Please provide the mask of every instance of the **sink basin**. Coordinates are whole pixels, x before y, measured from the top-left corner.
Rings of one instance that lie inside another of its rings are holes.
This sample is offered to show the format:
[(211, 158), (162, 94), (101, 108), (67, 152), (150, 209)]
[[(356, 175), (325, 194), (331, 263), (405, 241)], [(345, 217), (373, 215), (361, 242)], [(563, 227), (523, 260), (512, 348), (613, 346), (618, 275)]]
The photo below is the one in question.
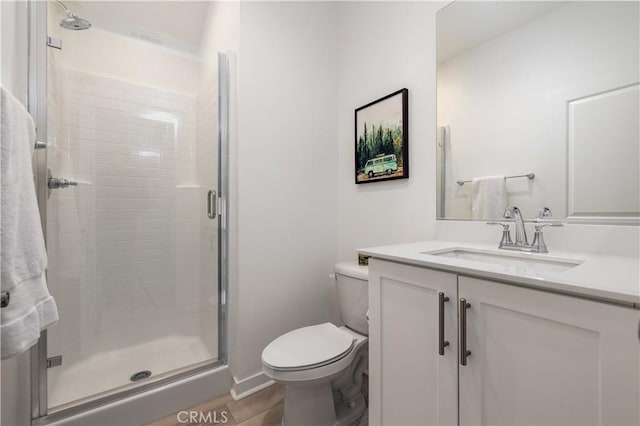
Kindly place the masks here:
[(581, 264), (582, 260), (552, 257), (547, 255), (541, 255), (529, 253), (505, 252), (506, 253), (478, 249), (462, 248), (454, 248), (430, 251), (422, 253), (436, 256), (452, 258), (501, 266), (504, 271), (523, 275), (538, 275), (546, 273), (561, 273), (569, 270)]

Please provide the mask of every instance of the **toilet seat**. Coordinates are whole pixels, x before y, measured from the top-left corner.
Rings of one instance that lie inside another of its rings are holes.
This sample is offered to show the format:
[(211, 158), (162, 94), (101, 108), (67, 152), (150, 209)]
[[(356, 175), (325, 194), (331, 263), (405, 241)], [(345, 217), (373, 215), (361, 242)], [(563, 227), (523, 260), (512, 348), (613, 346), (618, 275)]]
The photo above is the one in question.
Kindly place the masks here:
[(284, 334), (273, 341), (263, 350), (262, 360), (266, 367), (278, 371), (297, 371), (313, 369), (333, 363), (345, 357), (353, 350), (355, 341), (354, 336), (342, 330), (331, 323), (326, 323), (297, 329)]
[[(349, 366), (362, 346), (368, 343), (367, 337), (345, 327), (338, 327), (330, 323), (326, 323), (292, 331), (273, 341), (263, 352), (262, 357), (263, 371), (269, 378), (285, 384), (290, 383), (318, 382), (329, 381), (338, 375)], [(320, 336), (330, 339), (334, 338), (337, 340), (331, 340), (333, 350), (309, 345), (308, 348), (323, 349), (324, 355), (316, 354), (316, 362), (312, 364), (300, 362), (303, 358), (295, 356), (299, 354), (300, 347), (316, 338), (316, 344), (322, 345)], [(308, 339), (311, 335), (311, 340), (303, 340), (296, 337), (304, 337)], [(294, 351), (285, 356), (287, 350)], [(288, 335), (287, 339), (279, 340), (283, 337)], [(288, 357), (290, 361), (283, 361)], [(298, 336), (299, 332), (303, 336)]]

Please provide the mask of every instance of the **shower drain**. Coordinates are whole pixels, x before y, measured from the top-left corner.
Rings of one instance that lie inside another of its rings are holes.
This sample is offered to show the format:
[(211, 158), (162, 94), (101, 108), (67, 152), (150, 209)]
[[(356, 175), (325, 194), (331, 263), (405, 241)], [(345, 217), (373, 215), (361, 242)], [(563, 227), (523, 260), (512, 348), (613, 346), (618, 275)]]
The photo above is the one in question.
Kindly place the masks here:
[(152, 373), (150, 371), (146, 370), (144, 371), (140, 371), (135, 373), (130, 377), (130, 381), (135, 382), (146, 379), (146, 378), (150, 377)]

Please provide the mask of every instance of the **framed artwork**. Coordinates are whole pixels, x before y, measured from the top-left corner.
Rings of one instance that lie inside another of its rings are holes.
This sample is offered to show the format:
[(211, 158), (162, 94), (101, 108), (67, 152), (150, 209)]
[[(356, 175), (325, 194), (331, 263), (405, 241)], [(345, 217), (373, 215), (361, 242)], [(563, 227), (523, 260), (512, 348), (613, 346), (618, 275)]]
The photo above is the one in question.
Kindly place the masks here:
[(356, 109), (355, 114), (355, 183), (358, 184), (408, 178), (409, 174), (408, 139), (408, 89), (404, 88)]

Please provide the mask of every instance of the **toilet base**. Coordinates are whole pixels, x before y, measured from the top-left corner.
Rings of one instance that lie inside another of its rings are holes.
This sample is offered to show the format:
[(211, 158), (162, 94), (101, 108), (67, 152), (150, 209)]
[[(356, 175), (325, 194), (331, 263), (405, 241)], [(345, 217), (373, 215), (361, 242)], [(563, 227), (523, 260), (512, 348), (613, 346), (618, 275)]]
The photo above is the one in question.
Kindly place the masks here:
[(285, 391), (284, 412), (281, 426), (351, 426), (366, 425), (367, 411), (365, 400), (362, 393), (349, 402), (335, 402), (331, 383), (327, 383), (320, 386), (303, 386), (287, 385)]
[(331, 386), (331, 382), (318, 386), (299, 386), (288, 384), (286, 386), (284, 403), (283, 426), (297, 425), (320, 426), (333, 425), (336, 421), (336, 416)]
[(333, 426), (368, 426), (368, 412), (364, 397), (362, 395), (358, 395), (350, 404), (338, 404), (336, 408), (337, 414), (337, 419)]

